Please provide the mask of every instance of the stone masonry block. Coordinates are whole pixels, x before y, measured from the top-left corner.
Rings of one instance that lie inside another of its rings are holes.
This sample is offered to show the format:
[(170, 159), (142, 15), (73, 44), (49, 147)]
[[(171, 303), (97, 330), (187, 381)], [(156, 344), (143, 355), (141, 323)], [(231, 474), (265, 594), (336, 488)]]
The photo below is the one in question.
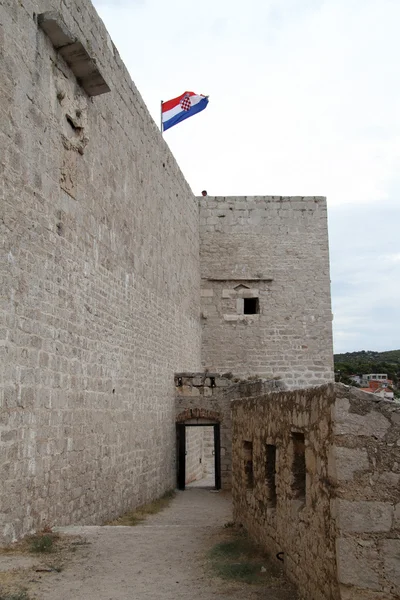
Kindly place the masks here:
[(379, 591), (382, 590), (379, 577), (378, 552), (374, 544), (366, 546), (359, 546), (354, 539), (338, 538), (336, 541), (336, 552), (338, 576), (338, 581), (343, 584), (356, 586), (362, 588)]
[(368, 470), (369, 466), (368, 454), (365, 449), (352, 448), (333, 446), (330, 450), (328, 457), (328, 475), (338, 481), (353, 481), (355, 473)]
[(231, 383), (228, 379), (222, 378), (216, 378), (215, 383), (217, 388), (218, 387), (227, 387), (232, 384)]
[(400, 502), (395, 505), (394, 516), (394, 527), (400, 529)]
[(386, 434), (390, 426), (390, 421), (383, 415), (373, 409), (373, 405), (371, 403), (371, 411), (367, 414), (359, 414), (350, 412), (350, 401), (346, 398), (338, 398), (333, 409), (334, 431), (335, 436), (336, 435), (374, 436), (382, 439)]
[(381, 532), (389, 532), (392, 526), (394, 509), (392, 504), (386, 502), (368, 501), (352, 501), (337, 499), (337, 519), (338, 527), (344, 532), (356, 532), (360, 533)]
[(344, 585), (339, 585), (340, 595), (340, 600), (388, 600), (388, 596), (386, 591), (380, 592), (373, 590), (361, 589), (357, 587)]
[(400, 539), (387, 539), (383, 541), (382, 546), (384, 565), (384, 570), (385, 578), (389, 583), (395, 587), (395, 592), (400, 595)]

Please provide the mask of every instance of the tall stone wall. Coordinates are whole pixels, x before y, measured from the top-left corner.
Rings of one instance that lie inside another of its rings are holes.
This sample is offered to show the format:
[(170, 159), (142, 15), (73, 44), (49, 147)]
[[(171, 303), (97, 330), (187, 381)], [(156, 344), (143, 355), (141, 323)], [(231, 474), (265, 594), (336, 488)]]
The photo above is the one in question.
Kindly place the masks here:
[[(114, 46), (89, 0), (6, 0), (0, 3), (0, 192), (2, 241), (1, 306), (0, 539), (8, 541), (45, 524), (100, 523), (135, 505), (150, 500), (175, 484), (174, 371), (200, 367), (198, 204), (130, 78)], [(55, 9), (54, 20), (38, 21), (38, 14)], [(77, 54), (63, 45), (76, 39)]]
[(274, 557), (278, 552), (288, 574), (299, 586), (300, 597), (305, 600), (394, 600), (400, 597), (400, 531), (398, 486), (400, 478), (400, 407), (386, 401), (376, 402), (370, 395), (342, 385), (332, 384), (313, 389), (266, 394), (251, 385), (237, 391), (232, 409), (233, 437), (232, 459), (233, 481), (234, 519), (246, 527), (251, 535), (265, 546)]
[[(231, 372), (239, 377), (257, 376), (265, 378), (280, 377), (289, 388), (301, 388), (319, 385), (333, 381), (332, 318), (331, 309), (326, 202), (322, 197), (200, 197), (200, 216), (202, 299), (202, 365), (212, 371)], [(254, 309), (257, 314), (244, 314)]]

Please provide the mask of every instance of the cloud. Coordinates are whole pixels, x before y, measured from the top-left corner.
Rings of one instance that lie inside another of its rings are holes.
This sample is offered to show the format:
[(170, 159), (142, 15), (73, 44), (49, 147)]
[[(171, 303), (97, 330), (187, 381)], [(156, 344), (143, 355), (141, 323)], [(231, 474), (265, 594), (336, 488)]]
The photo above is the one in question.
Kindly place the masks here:
[(329, 211), (330, 233), (332, 290), (334, 318), (333, 325), (336, 352), (365, 349), (382, 350), (400, 348), (400, 249), (398, 231), (400, 220), (400, 207), (391, 205), (381, 205), (334, 207)]

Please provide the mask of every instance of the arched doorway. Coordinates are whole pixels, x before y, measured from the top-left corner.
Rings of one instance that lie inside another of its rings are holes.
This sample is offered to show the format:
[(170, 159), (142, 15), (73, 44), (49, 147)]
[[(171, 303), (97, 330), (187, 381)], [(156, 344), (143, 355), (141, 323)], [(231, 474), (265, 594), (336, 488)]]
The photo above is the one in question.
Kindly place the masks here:
[(213, 428), (214, 481), (214, 489), (221, 489), (221, 454), (220, 425), (221, 417), (219, 413), (203, 409), (188, 409), (178, 415), (176, 421), (177, 449), (177, 487), (181, 490), (185, 490), (187, 479), (187, 471), (186, 467), (187, 459), (187, 428), (199, 427), (206, 428)]

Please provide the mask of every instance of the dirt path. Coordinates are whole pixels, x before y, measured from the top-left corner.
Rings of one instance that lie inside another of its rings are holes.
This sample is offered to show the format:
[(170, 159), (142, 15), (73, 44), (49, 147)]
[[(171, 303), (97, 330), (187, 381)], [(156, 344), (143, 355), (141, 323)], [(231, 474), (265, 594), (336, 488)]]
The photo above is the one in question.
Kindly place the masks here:
[(61, 530), (69, 534), (83, 536), (89, 544), (78, 547), (61, 573), (46, 574), (30, 588), (29, 595), (38, 600), (214, 600), (220, 595), (227, 600), (244, 600), (256, 598), (267, 600), (285, 600), (293, 598), (286, 589), (269, 591), (263, 587), (226, 581), (210, 576), (205, 567), (205, 552), (224, 535), (223, 525), (232, 519), (230, 496), (225, 493), (213, 493), (208, 490), (195, 487), (179, 492), (168, 508), (156, 515), (151, 516), (142, 524), (132, 527), (69, 527)]

